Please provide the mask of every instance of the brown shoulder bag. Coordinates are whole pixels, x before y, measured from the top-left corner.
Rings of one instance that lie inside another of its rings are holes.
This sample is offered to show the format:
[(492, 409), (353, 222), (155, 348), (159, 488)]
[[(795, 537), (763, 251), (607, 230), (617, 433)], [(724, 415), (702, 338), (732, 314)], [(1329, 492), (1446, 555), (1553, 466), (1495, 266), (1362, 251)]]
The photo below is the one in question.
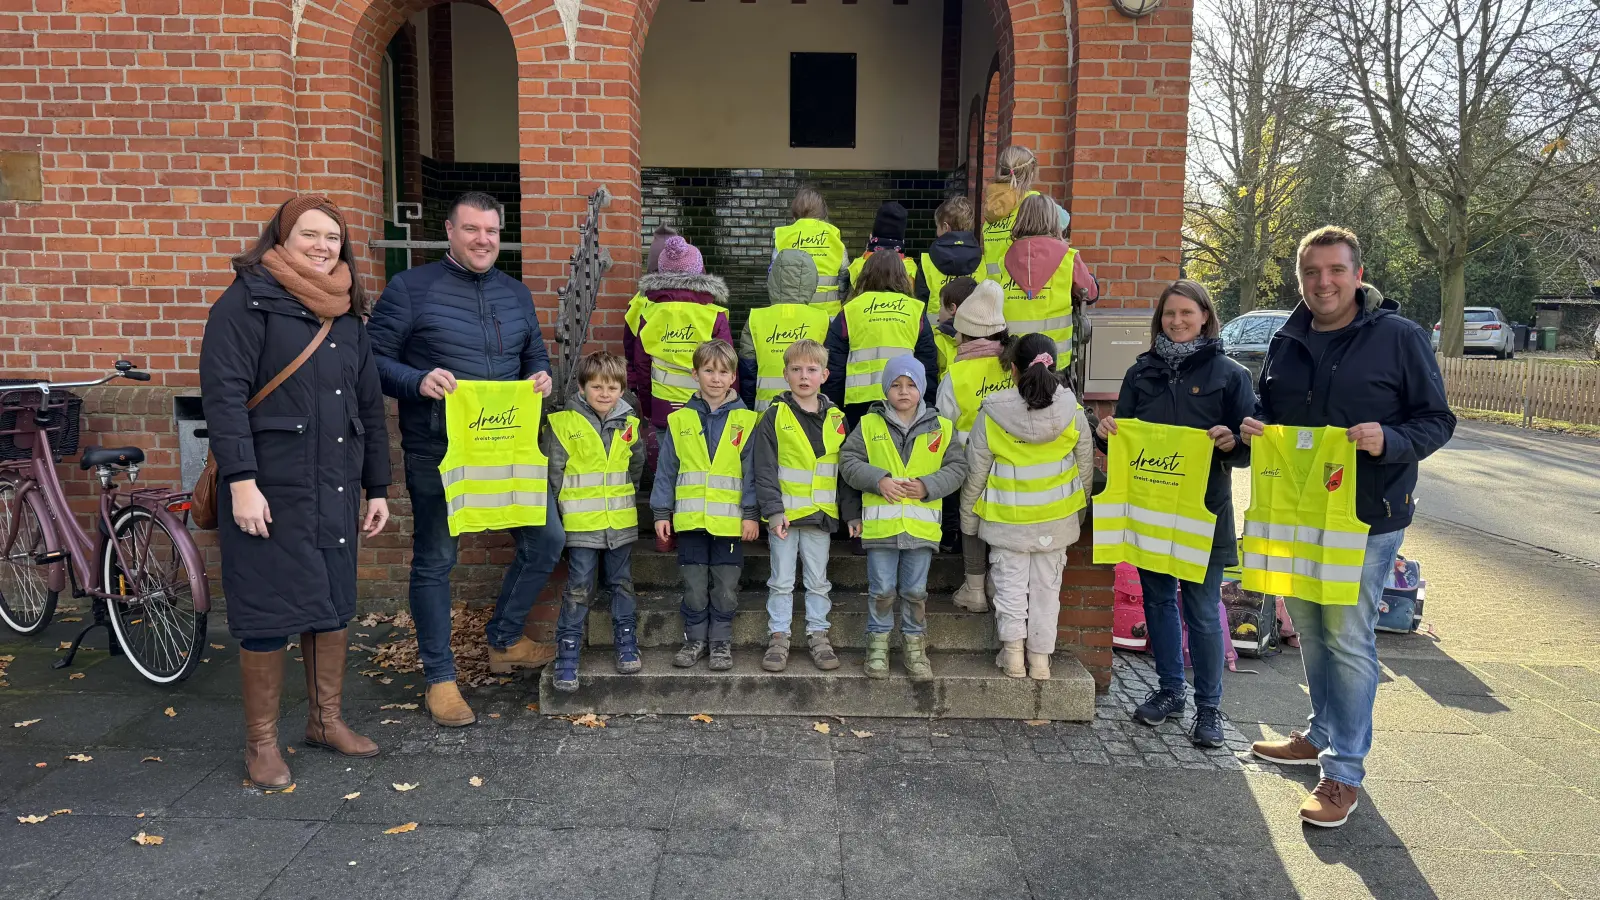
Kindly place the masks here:
[[(196, 526), (205, 530), (216, 529), (218, 524), (218, 469), (214, 456), (208, 453), (204, 467), (193, 488), (191, 515)], [(312, 340), (297, 357), (256, 393), (246, 404), (247, 411), (255, 408), (307, 361), (330, 331), (334, 319), (324, 319), (320, 328)]]

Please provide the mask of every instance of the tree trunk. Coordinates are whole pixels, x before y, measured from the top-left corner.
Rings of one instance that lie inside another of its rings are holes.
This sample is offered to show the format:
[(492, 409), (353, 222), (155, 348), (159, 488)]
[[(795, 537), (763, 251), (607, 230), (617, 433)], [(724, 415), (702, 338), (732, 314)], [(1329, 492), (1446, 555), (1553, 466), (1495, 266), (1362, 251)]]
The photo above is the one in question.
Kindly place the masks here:
[(1441, 254), (1440, 264), (1441, 276), (1440, 351), (1446, 357), (1459, 357), (1463, 355), (1465, 293), (1465, 252), (1456, 248), (1465, 244), (1456, 244), (1448, 250), (1448, 256)]
[(1256, 308), (1258, 292), (1258, 282), (1254, 279), (1246, 277), (1240, 279), (1239, 284), (1238, 313), (1241, 315), (1250, 312)]

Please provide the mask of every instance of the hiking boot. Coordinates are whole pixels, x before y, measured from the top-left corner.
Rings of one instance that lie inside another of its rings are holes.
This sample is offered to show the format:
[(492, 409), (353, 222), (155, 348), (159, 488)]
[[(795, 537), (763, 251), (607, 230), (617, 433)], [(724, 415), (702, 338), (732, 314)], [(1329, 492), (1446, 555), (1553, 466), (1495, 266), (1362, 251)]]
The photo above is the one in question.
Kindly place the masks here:
[(1224, 736), (1222, 727), (1223, 715), (1219, 708), (1210, 706), (1198, 706), (1190, 729), (1189, 738), (1194, 746), (1204, 748), (1219, 748), (1224, 746)]
[(1300, 807), (1299, 814), (1302, 821), (1311, 825), (1324, 828), (1334, 828), (1343, 825), (1358, 804), (1359, 789), (1323, 776), (1319, 781), (1313, 792)]
[(639, 650), (635, 625), (631, 621), (614, 623), (613, 630), (616, 671), (621, 674), (635, 674), (642, 670), (642, 661)]
[(674, 657), (673, 666), (681, 668), (693, 668), (700, 659), (706, 655), (707, 645), (705, 641), (695, 640), (686, 640), (681, 648)]
[(903, 635), (903, 665), (912, 682), (928, 682), (933, 680), (933, 671), (926, 652), (926, 638), (922, 635)]
[(969, 575), (965, 576), (963, 584), (958, 588), (952, 597), (952, 601), (955, 606), (965, 611), (976, 613), (982, 613), (988, 611), (989, 607), (988, 599), (985, 593), (983, 575)]
[(775, 633), (770, 634), (768, 646), (762, 661), (762, 668), (769, 672), (780, 672), (785, 670), (790, 650), (790, 635), (786, 633)]
[(1004, 641), (996, 659), (996, 665), (1003, 670), (1008, 677), (1017, 678), (1023, 678), (1027, 677), (1024, 660), (1025, 656), (1025, 640), (1020, 639), (1013, 641)]
[(840, 666), (840, 661), (830, 642), (828, 630), (808, 634), (808, 643), (809, 651), (814, 663), (819, 670), (827, 671), (836, 669)]
[(1184, 694), (1160, 689), (1149, 694), (1133, 713), (1133, 718), (1142, 724), (1153, 727), (1161, 724), (1170, 716), (1182, 714), (1186, 704)]
[(569, 638), (557, 641), (557, 656), (554, 662), (553, 685), (555, 690), (567, 693), (577, 692), (579, 685), (578, 673), (580, 649), (578, 640)]
[(1252, 744), (1251, 753), (1259, 758), (1283, 765), (1317, 765), (1320, 751), (1302, 732), (1294, 731), (1287, 740), (1277, 741), (1257, 741)]
[(1026, 657), (1028, 675), (1031, 679), (1043, 681), (1051, 679), (1050, 662), (1050, 654), (1027, 652)]
[(874, 679), (883, 679), (888, 677), (889, 633), (868, 633), (864, 666), (864, 671), (867, 677)]
[(713, 671), (724, 671), (731, 670), (734, 664), (731, 648), (731, 641), (711, 641), (709, 668)]
[(523, 635), (512, 646), (502, 649), (496, 648), (491, 645), (488, 649), (489, 671), (495, 674), (510, 674), (515, 668), (540, 668), (552, 661), (556, 657), (554, 645), (540, 644)]
[(429, 713), (435, 724), (446, 727), (461, 727), (473, 724), (476, 720), (475, 714), (460, 693), (456, 682), (452, 680), (428, 685), (425, 697), (425, 708)]

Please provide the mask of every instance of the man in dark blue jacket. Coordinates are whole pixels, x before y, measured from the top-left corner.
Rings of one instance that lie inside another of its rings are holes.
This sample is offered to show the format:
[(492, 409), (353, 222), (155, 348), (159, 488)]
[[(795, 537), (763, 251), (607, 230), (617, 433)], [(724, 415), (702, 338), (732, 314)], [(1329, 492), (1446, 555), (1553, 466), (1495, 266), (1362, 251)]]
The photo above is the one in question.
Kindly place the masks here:
[[(459, 692), (450, 641), (451, 615), (450, 573), (456, 561), (457, 541), (449, 532), (445, 496), (439, 466), (447, 448), (443, 398), (456, 388), (456, 379), (495, 380), (530, 379), (543, 396), (552, 392), (549, 361), (530, 291), (522, 283), (493, 267), (499, 255), (503, 206), (489, 194), (471, 191), (456, 200), (445, 223), (451, 249), (444, 260), (406, 271), (389, 282), (367, 325), (385, 394), (397, 398), (407, 486), (413, 509), (413, 555), (410, 579), (410, 607), (417, 631), (419, 655), (428, 684), (426, 705), (436, 724), (463, 727), (476, 719)], [(554, 658), (554, 649), (522, 637), (525, 620), (561, 554), (565, 538), (559, 517), (552, 514), (545, 526), (512, 529), (517, 552), (504, 578), (494, 614), (486, 628), (491, 666), (497, 671), (542, 666)], [(548, 509), (557, 509), (553, 495)]]
[(1372, 713), (1380, 673), (1374, 629), (1383, 588), (1414, 512), (1418, 463), (1448, 442), (1456, 426), (1427, 333), (1398, 314), (1398, 305), (1361, 284), (1360, 245), (1353, 233), (1329, 225), (1304, 237), (1297, 256), (1302, 301), (1270, 344), (1259, 382), (1260, 418), (1245, 418), (1240, 431), (1248, 439), (1263, 434), (1263, 423), (1312, 427), (1341, 426), (1358, 449), (1356, 514), (1369, 528), (1357, 605), (1321, 605), (1286, 597), (1299, 636), (1312, 707), (1308, 731), (1292, 733), (1288, 740), (1255, 742), (1254, 755), (1280, 764), (1321, 765), (1321, 780), (1299, 812), (1305, 822), (1326, 828), (1342, 825), (1356, 805), (1372, 736)]

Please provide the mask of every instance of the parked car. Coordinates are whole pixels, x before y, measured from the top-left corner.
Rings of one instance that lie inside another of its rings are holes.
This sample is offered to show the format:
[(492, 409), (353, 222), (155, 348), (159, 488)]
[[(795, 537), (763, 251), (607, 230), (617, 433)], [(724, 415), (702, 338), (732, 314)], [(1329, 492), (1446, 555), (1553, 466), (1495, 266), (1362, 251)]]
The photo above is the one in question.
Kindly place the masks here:
[[(1464, 353), (1492, 353), (1499, 359), (1509, 359), (1515, 356), (1515, 329), (1500, 309), (1489, 307), (1467, 307), (1464, 311), (1465, 324), (1463, 347)], [(1436, 353), (1439, 348), (1442, 323), (1436, 323), (1432, 332), (1432, 345)]]
[(1222, 327), (1221, 334), (1226, 355), (1240, 363), (1250, 370), (1253, 378), (1259, 378), (1261, 370), (1270, 341), (1291, 315), (1288, 310), (1256, 310), (1235, 318)]

